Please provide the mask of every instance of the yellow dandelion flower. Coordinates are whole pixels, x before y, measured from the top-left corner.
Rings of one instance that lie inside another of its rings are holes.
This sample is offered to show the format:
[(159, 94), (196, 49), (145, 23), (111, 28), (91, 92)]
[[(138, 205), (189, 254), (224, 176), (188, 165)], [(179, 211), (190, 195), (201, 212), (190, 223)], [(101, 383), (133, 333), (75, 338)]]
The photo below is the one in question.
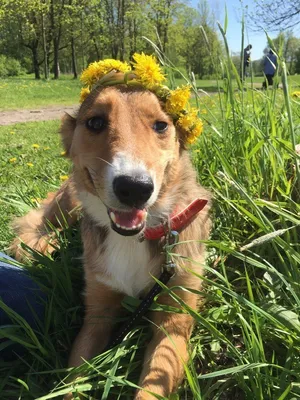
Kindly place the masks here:
[(60, 156), (65, 156), (66, 155), (66, 151), (62, 151), (60, 154), (62, 155)]
[(37, 149), (41, 146), (37, 144), (33, 144), (32, 147), (32, 148)]
[(88, 88), (82, 88), (80, 94), (80, 101), (79, 99), (80, 103), (81, 103), (87, 98), (90, 93), (90, 89)]
[(114, 70), (125, 73), (131, 70), (131, 68), (126, 62), (122, 62), (118, 60), (111, 59), (107, 59), (96, 62), (91, 63), (83, 72), (80, 79), (86, 86), (91, 86), (94, 84), (105, 75), (111, 71)]
[(194, 108), (192, 108), (188, 111), (190, 112), (182, 113), (179, 117), (179, 118), (177, 122), (178, 126), (187, 131), (191, 129), (192, 129), (193, 125), (194, 125), (197, 118), (198, 110)]
[(18, 158), (14, 157), (10, 159), (9, 160), (10, 163), (14, 163), (18, 160), (16, 159)]
[(202, 120), (198, 118), (198, 110), (194, 108), (192, 108), (188, 113), (182, 114), (180, 116), (177, 122), (177, 124), (185, 133), (186, 134), (185, 141), (190, 144), (193, 143), (202, 132), (203, 130), (203, 125)]
[(10, 134), (13, 134), (11, 135), (15, 134), (15, 131), (10, 131)]
[(35, 164), (28, 162), (30, 163), (26, 163), (27, 166), (29, 167), (33, 167), (34, 165)]
[(292, 93), (292, 97), (294, 97), (299, 98), (300, 96), (300, 91), (295, 91)]
[(171, 114), (178, 114), (183, 110), (185, 109), (189, 100), (190, 96), (190, 87), (191, 86), (187, 85), (178, 88), (174, 90), (170, 91), (170, 94), (166, 102), (166, 111)]
[(146, 55), (143, 53), (140, 54), (136, 53), (133, 56), (134, 61), (133, 64), (134, 68), (134, 72), (139, 80), (147, 89), (151, 89), (160, 84), (167, 78), (162, 74), (161, 69), (155, 57)]
[(48, 147), (44, 147), (43, 150), (48, 151), (46, 150), (50, 150), (50, 147), (46, 146)]
[(192, 129), (188, 134), (186, 138), (187, 143), (191, 144), (195, 142), (196, 139), (200, 136), (203, 131), (203, 124), (201, 120), (199, 119), (198, 119)]
[(63, 182), (69, 179), (69, 176), (67, 175), (61, 175), (60, 178), (61, 181)]

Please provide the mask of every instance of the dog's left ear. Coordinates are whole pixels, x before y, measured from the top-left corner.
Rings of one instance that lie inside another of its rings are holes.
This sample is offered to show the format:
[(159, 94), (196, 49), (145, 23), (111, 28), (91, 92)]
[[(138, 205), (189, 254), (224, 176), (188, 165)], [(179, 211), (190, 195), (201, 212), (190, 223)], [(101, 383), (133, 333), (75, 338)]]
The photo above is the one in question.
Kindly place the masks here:
[(66, 154), (68, 157), (70, 149), (72, 143), (74, 131), (76, 126), (76, 118), (75, 118), (70, 115), (66, 113), (62, 119), (62, 121), (60, 131), (64, 148), (65, 148)]

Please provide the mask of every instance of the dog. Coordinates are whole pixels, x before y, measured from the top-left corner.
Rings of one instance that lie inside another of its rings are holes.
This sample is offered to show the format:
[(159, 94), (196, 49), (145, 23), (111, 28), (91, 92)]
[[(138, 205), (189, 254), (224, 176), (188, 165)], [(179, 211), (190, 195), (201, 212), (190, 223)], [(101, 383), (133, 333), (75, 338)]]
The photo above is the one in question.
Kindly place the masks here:
[[(201, 242), (208, 239), (211, 227), (211, 222), (209, 213), (211, 198), (210, 192), (199, 185), (182, 137), (182, 133), (155, 94), (143, 87), (118, 85), (95, 88), (81, 105), (76, 117), (65, 115), (62, 120), (61, 135), (64, 148), (73, 165), (72, 175), (57, 193), (49, 195), (40, 208), (17, 220), (14, 225), (18, 236), (12, 246), (17, 259), (24, 257), (24, 251), (20, 246), (20, 241), (43, 253), (52, 253), (54, 246), (49, 235), (48, 222), (57, 227), (63, 218), (71, 225), (78, 217), (78, 205), (82, 207), (81, 230), (84, 251), (83, 256), (85, 279), (85, 314), (83, 326), (73, 345), (69, 361), (69, 367), (76, 367), (100, 353), (106, 348), (113, 331), (113, 322), (121, 310), (121, 302), (124, 295), (144, 297), (154, 284), (153, 276), (158, 278), (164, 261), (163, 247), (165, 239), (140, 240), (146, 229), (157, 226), (167, 219), (183, 210), (196, 199), (204, 199), (208, 204), (187, 223), (179, 229), (180, 243), (174, 248), (180, 256), (174, 260), (177, 266), (176, 272), (167, 285), (171, 287), (182, 286), (192, 290), (188, 291), (176, 290), (177, 295), (192, 309), (197, 309), (198, 296), (192, 292), (200, 289), (201, 280), (189, 270), (201, 275), (205, 259), (205, 245)], [(169, 313), (161, 311), (152, 311), (149, 316), (152, 321), (152, 340), (148, 343), (135, 400), (154, 399), (153, 393), (166, 397), (176, 390), (184, 377), (184, 363), (188, 361), (188, 343), (193, 327), (193, 317), (187, 313)], [(179, 305), (164, 292), (159, 298), (160, 304)]]

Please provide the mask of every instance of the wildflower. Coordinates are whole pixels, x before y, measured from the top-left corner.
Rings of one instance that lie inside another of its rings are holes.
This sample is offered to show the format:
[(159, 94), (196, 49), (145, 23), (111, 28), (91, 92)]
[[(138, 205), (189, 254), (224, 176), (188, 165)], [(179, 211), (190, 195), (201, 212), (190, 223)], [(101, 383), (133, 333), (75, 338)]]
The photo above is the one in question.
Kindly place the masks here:
[(167, 78), (162, 74), (161, 69), (155, 57), (146, 55), (143, 53), (140, 54), (136, 53), (133, 56), (134, 62), (133, 64), (134, 68), (134, 72), (143, 85), (148, 89), (151, 89), (160, 84)]
[(130, 66), (127, 63), (112, 59), (102, 60), (97, 62), (91, 63), (83, 72), (80, 79), (85, 85), (90, 86), (94, 84), (105, 75), (111, 71), (114, 70), (121, 72), (127, 72), (131, 70)]
[(203, 130), (203, 124), (201, 120), (199, 118), (195, 123), (191, 130), (188, 134), (186, 138), (187, 143), (191, 144), (195, 142), (196, 140), (201, 134)]
[(10, 134), (15, 134), (15, 131), (10, 131)]
[(16, 159), (18, 158), (14, 157), (10, 159), (9, 160), (10, 163), (14, 163), (18, 160)]
[(30, 163), (26, 163), (28, 167), (33, 167), (34, 165), (35, 164), (28, 162)]
[(37, 149), (41, 146), (37, 144), (33, 144), (32, 147), (32, 148)]
[(48, 151), (46, 150), (50, 150), (50, 147), (46, 146), (48, 147), (44, 147), (43, 150)]
[(292, 97), (300, 98), (300, 91), (295, 91), (292, 93)]
[(60, 178), (61, 181), (63, 182), (69, 179), (69, 176), (67, 175), (61, 175)]
[(61, 154), (61, 156), (65, 156), (66, 155), (66, 151), (62, 151)]
[(81, 104), (84, 100), (85, 100), (90, 93), (90, 89), (88, 88), (82, 88), (81, 91), (80, 96), (80, 100), (79, 100)]
[(198, 118), (197, 113), (198, 115), (198, 110), (194, 108), (193, 108), (186, 113), (181, 115), (177, 121), (177, 125), (184, 131), (185, 135), (185, 141), (190, 144), (192, 144), (202, 132), (203, 130), (203, 125), (202, 120)]
[[(112, 59), (108, 59), (92, 63), (88, 67), (82, 74), (81, 79), (85, 86), (81, 91), (80, 102), (84, 101), (89, 94), (94, 84), (99, 81), (99, 85), (106, 86), (110, 86), (120, 84), (134, 85), (137, 83), (154, 93), (160, 101), (164, 102), (166, 111), (171, 115), (175, 123), (182, 130), (183, 140), (186, 143), (192, 143), (202, 133), (203, 127), (202, 121), (198, 117), (198, 110), (189, 108), (190, 86), (186, 85), (173, 90), (171, 90), (161, 83), (166, 79), (155, 57), (143, 54), (134, 53), (133, 58), (132, 68), (126, 63)], [(114, 71), (118, 71), (124, 73), (124, 78), (114, 77)], [(204, 114), (208, 113), (206, 109), (202, 113)], [(64, 151), (61, 155), (65, 155)]]
[(180, 88), (170, 91), (170, 94), (166, 102), (166, 111), (171, 114), (175, 114), (175, 115), (179, 113), (186, 108), (186, 106), (190, 97), (190, 87), (191, 86), (187, 85)]

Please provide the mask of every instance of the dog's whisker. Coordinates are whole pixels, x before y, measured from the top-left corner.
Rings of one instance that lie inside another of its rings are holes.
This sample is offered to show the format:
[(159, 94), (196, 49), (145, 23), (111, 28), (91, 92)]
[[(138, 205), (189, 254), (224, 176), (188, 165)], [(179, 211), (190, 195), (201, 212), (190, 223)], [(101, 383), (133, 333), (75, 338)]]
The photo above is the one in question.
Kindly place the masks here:
[(102, 158), (97, 156), (96, 158), (95, 156), (95, 158), (100, 160), (104, 162), (113, 168), (114, 168), (113, 164)]

